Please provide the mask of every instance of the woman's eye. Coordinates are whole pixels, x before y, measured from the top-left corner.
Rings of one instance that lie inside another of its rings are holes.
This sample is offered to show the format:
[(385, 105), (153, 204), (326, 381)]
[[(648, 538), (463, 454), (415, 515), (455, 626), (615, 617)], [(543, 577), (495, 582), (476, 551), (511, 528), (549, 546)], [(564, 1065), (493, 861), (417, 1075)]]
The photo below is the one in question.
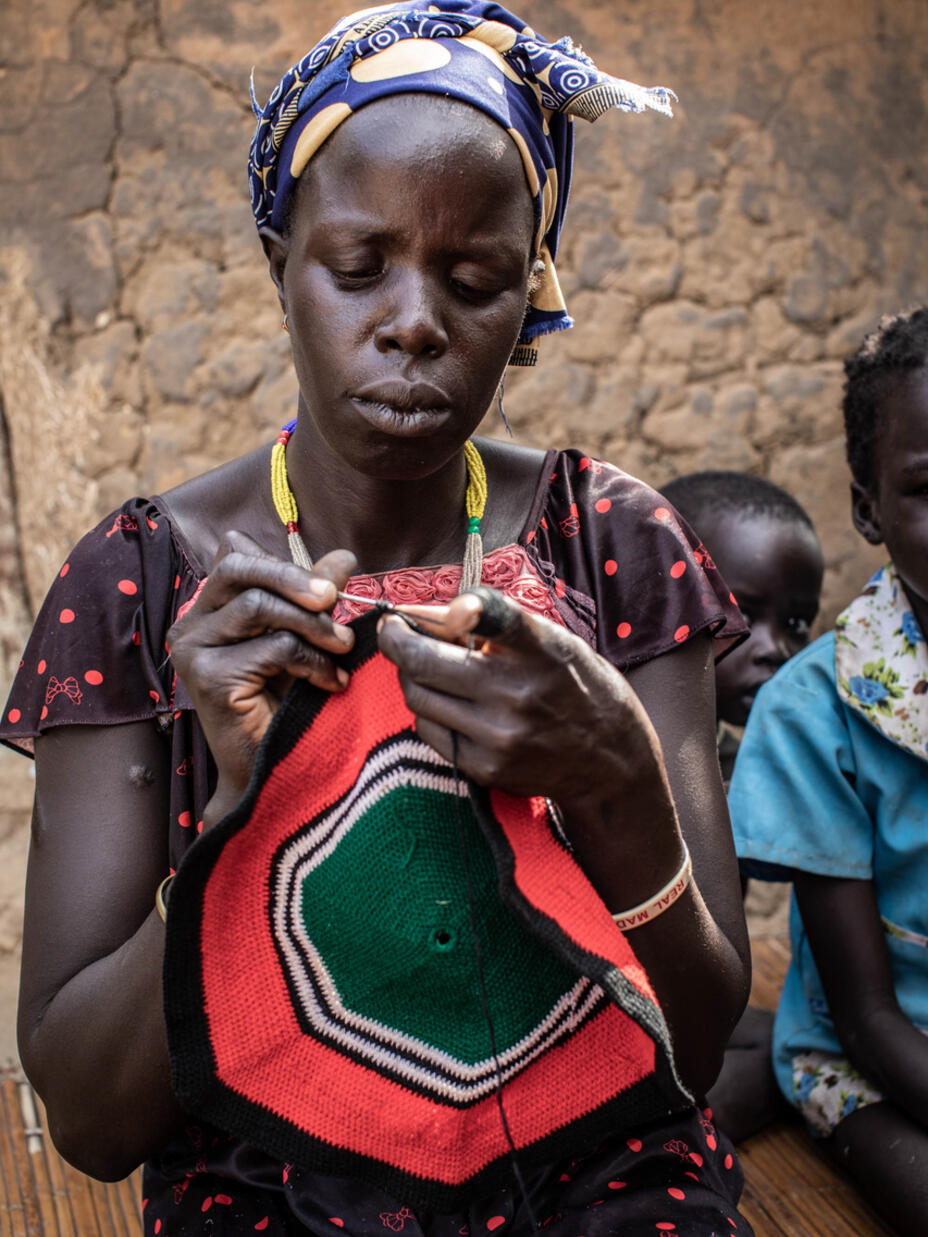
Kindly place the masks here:
[(469, 281), (455, 278), (451, 280), (452, 288), (465, 299), (477, 302), (487, 301), (498, 295), (497, 288), (490, 288), (473, 283)]
[(809, 634), (811, 625), (808, 619), (796, 616), (790, 616), (787, 620), (787, 627), (791, 634), (801, 637), (805, 637)]

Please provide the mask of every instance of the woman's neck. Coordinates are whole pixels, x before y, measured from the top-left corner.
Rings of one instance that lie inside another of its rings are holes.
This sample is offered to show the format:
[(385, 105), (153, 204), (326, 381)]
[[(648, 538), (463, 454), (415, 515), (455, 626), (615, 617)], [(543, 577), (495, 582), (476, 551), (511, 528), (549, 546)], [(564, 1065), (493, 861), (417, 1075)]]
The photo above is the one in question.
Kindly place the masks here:
[(302, 416), (287, 446), (288, 478), (299, 508), (301, 533), (314, 560), (336, 547), (351, 550), (358, 559), (359, 572), (369, 574), (407, 566), (424, 566), (458, 561), (462, 557), (466, 532), (465, 497), (468, 473), (462, 452), (437, 471), (419, 480), (388, 480), (360, 474), (344, 462), (319, 435), (308, 416)]

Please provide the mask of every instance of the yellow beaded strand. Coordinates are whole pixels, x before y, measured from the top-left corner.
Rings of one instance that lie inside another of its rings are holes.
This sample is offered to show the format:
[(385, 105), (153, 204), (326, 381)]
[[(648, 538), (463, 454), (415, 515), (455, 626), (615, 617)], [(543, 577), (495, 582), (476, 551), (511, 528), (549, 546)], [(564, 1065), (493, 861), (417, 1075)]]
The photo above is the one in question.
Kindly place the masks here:
[[(468, 521), (460, 591), (467, 591), (481, 582), (483, 551), (481, 527), (488, 496), (488, 489), (485, 467), (476, 445), (468, 440), (463, 447), (468, 476), (465, 505)], [(289, 485), (286, 462), (286, 446), (295, 423), (291, 422), (282, 429), (271, 450), (271, 486), (273, 502), (278, 515), (286, 528), (292, 559), (299, 565), (311, 570), (312, 561), (298, 529), (299, 514), (295, 497)]]

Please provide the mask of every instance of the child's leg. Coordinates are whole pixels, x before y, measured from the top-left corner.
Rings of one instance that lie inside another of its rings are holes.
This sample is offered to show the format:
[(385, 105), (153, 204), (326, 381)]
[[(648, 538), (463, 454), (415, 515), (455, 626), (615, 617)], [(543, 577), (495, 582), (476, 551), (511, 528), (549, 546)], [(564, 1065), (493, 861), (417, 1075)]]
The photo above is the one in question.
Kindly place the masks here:
[(736, 1027), (726, 1049), (723, 1067), (719, 1078), (707, 1097), (717, 1123), (736, 1144), (762, 1129), (788, 1109), (774, 1078), (771, 1048), (773, 1013), (749, 1005)]
[(870, 1205), (904, 1237), (924, 1237), (928, 1213), (928, 1130), (916, 1124), (895, 1105), (886, 1101), (869, 1105), (852, 1113), (837, 1125), (833, 1138), (834, 1151)]

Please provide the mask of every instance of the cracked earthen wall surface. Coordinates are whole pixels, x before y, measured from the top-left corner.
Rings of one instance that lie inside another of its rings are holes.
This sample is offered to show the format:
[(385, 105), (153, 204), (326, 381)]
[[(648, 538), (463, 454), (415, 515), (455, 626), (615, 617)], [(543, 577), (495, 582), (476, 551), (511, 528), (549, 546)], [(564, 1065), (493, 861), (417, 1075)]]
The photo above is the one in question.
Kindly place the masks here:
[[(578, 328), (548, 342), (539, 369), (511, 375), (505, 405), (518, 440), (585, 447), (656, 483), (697, 466), (756, 470), (787, 486), (806, 504), (823, 537), (828, 565), (823, 619), (829, 622), (879, 558), (850, 531), (839, 409), (842, 358), (883, 313), (928, 297), (928, 85), (928, 10), (924, 0), (608, 0), (526, 0), (521, 13), (551, 38), (569, 31), (610, 72), (677, 90), (677, 118), (608, 116), (592, 127), (579, 122), (573, 197), (558, 267)], [(33, 614), (69, 545), (100, 516), (132, 493), (156, 492), (268, 439), (293, 411), (295, 388), (276, 304), (250, 217), (244, 170), (252, 123), (246, 84), (253, 65), (259, 98), (343, 9), (327, 0), (3, 0), (0, 19), (0, 691), (4, 698)], [(13, 988), (30, 783), (26, 762), (6, 753), (0, 759), (0, 1027)], [(12, 1046), (0, 1028), (0, 1055)]]

